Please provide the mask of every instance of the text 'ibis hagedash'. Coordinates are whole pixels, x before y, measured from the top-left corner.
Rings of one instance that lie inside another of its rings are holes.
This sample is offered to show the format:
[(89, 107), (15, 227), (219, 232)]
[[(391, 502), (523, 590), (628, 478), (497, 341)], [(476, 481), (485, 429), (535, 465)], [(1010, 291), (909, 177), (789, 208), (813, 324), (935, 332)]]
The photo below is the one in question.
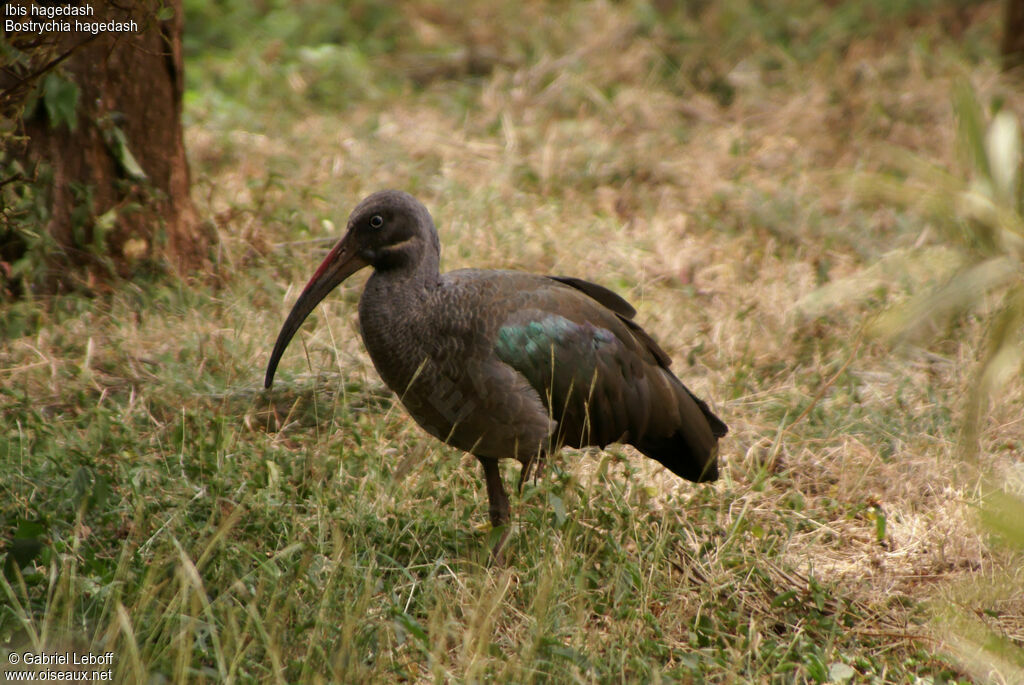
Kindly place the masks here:
[[(325, 258), (300, 295), (280, 331), (267, 368), (265, 384), (269, 389), (281, 356), (298, 328), (316, 305), (348, 276), (369, 265), (373, 270), (359, 302), (359, 323), (363, 341), (382, 380), (393, 390), (415, 421), (434, 437), (476, 456), (483, 468), (490, 505), (490, 520), (495, 527), (509, 523), (510, 505), (498, 470), (498, 459), (515, 458), (523, 464), (520, 486), (533, 463), (563, 446), (576, 447), (628, 443), (685, 479), (701, 483), (718, 479), (718, 439), (726, 434), (728, 427), (669, 370), (670, 358), (633, 319), (635, 309), (605, 287), (575, 278), (506, 271), (468, 269), (439, 273), (440, 242), (428, 209), (407, 193), (390, 190), (371, 194), (356, 207), (348, 221), (346, 234)], [(497, 557), (508, 530), (493, 550)]]

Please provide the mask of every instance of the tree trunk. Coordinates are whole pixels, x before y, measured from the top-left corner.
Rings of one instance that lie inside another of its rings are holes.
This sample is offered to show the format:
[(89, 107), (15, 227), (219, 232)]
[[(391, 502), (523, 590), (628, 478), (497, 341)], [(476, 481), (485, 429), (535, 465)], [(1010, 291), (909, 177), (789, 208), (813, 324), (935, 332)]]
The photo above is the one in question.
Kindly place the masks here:
[(45, 227), (55, 248), (42, 260), (48, 273), (30, 275), (35, 284), (50, 292), (84, 284), (89, 288), (114, 276), (126, 277), (160, 263), (185, 276), (206, 264), (211, 238), (200, 224), (189, 196), (189, 173), (184, 147), (181, 119), (184, 84), (181, 40), (183, 24), (182, 0), (166, 0), (163, 20), (156, 15), (160, 4), (148, 0), (120, 2), (91, 2), (78, 5), (93, 7), (95, 15), (81, 20), (91, 22), (121, 21), (128, 31), (106, 31), (94, 35), (73, 30), (58, 34), (56, 54), (75, 49), (51, 77), (78, 94), (76, 105), (73, 97), (64, 99), (65, 115), (54, 117), (46, 86), (33, 115), (24, 122), (27, 139), (15, 154), (37, 179), (49, 179), (48, 218)]
[(1006, 0), (1006, 6), (1003, 41), (1001, 50), (1005, 70), (1024, 69), (1024, 0)]

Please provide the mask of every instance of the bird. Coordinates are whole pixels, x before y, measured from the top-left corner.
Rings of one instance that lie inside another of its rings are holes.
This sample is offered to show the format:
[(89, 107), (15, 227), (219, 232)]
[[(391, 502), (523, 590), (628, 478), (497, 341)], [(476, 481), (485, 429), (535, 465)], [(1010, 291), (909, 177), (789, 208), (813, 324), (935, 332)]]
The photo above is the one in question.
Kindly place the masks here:
[(440, 237), (428, 209), (412, 195), (398, 190), (381, 190), (366, 197), (351, 211), (345, 234), (328, 253), (298, 297), (282, 325), (268, 363), (264, 386), (270, 389), (283, 352), (311, 311), (335, 288), (358, 270), (372, 268), (357, 306), (361, 338), (379, 375), (412, 417), (428, 434), (475, 457), (481, 463), (489, 504), (490, 524), (501, 533), (490, 554), (500, 564), (510, 522), (510, 503), (499, 472), (499, 459), (516, 459), (522, 464), (518, 485), (519, 493), (531, 469), (562, 447), (604, 446), (624, 442), (686, 480), (702, 483), (718, 479), (718, 443), (729, 428), (671, 372), (669, 357), (634, 319), (636, 311), (626, 300), (603, 286), (574, 277), (541, 275), (509, 270), (463, 269), (440, 273)]

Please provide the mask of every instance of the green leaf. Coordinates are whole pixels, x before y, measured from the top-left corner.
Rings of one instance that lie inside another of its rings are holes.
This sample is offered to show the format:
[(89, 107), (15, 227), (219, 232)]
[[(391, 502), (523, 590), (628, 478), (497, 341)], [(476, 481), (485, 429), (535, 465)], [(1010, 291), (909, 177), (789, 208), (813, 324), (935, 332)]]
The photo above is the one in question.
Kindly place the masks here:
[(962, 81), (955, 86), (954, 97), (954, 108), (957, 116), (959, 132), (957, 139), (966, 162), (973, 167), (985, 178), (991, 178), (991, 171), (985, 145), (985, 117), (974, 91), (968, 82)]
[(785, 605), (795, 598), (796, 594), (796, 590), (789, 590), (779, 594), (772, 600), (771, 605), (774, 609)]
[(43, 540), (39, 538), (16, 537), (8, 543), (3, 569), (5, 577), (12, 579), (15, 577), (15, 569), (20, 570), (29, 564), (42, 550), (44, 546)]
[(985, 146), (990, 167), (991, 177), (997, 200), (1005, 206), (1010, 207), (1015, 206), (1022, 152), (1020, 125), (1016, 115), (1004, 109), (996, 115), (990, 125), (985, 138)]
[(839, 683), (849, 682), (857, 673), (855, 669), (847, 664), (840, 662), (835, 662), (829, 665), (828, 679), (832, 682)]
[(63, 78), (55, 73), (50, 73), (43, 82), (42, 86), (44, 103), (51, 128), (55, 129), (62, 123), (67, 125), (70, 130), (74, 131), (77, 127), (77, 107), (79, 96), (79, 88), (71, 81)]
[(428, 635), (426, 631), (420, 623), (413, 617), (404, 612), (396, 611), (395, 618), (395, 624), (400, 634), (400, 639), (404, 640), (404, 634), (412, 635), (424, 648), (429, 649), (430, 645)]
[(44, 536), (48, 530), (48, 526), (44, 521), (19, 519), (17, 527), (13, 536), (14, 539), (32, 539)]
[(114, 207), (96, 218), (93, 226), (92, 241), (92, 249), (95, 254), (104, 254), (107, 250), (107, 246), (106, 241), (107, 237), (116, 226), (119, 213), (118, 208)]
[(118, 161), (126, 174), (131, 180), (138, 181), (145, 181), (148, 177), (136, 160), (130, 150), (127, 139), (123, 131), (115, 125), (110, 128), (107, 136), (107, 141), (112, 153)]
[(563, 500), (557, 495), (553, 493), (550, 493), (548, 499), (554, 513), (557, 527), (561, 527), (565, 522), (567, 518), (566, 512)]
[(877, 542), (884, 542), (886, 536), (887, 520), (884, 510), (880, 507), (876, 506), (873, 513), (873, 517), (875, 525), (875, 531)]
[(805, 664), (807, 668), (808, 674), (815, 682), (825, 682), (828, 678), (828, 672), (824, 664), (816, 654), (810, 653), (805, 656)]
[(986, 529), (992, 532), (1005, 543), (1020, 550), (1024, 550), (1024, 499), (1004, 491), (1000, 491), (986, 497), (981, 512), (982, 522)]
[(84, 499), (90, 492), (92, 484), (92, 474), (90, 469), (84, 465), (78, 467), (73, 473), (71, 481), (71, 490), (76, 506), (80, 505)]
[(985, 294), (1014, 281), (1020, 277), (1020, 267), (1018, 261), (1009, 256), (997, 256), (974, 264), (959, 271), (945, 285), (912, 298), (909, 303), (886, 312), (872, 326), (874, 333), (891, 338), (908, 338), (919, 332), (926, 323), (939, 322), (977, 304)]

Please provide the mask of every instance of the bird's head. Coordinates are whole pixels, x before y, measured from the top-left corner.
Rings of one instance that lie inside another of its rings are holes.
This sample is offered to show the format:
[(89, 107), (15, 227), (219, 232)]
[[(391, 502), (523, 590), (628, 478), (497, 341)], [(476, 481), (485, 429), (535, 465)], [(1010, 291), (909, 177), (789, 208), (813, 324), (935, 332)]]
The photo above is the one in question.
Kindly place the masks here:
[[(348, 221), (346, 234), (335, 249), (349, 250), (353, 258), (380, 271), (404, 266), (417, 262), (427, 253), (439, 254), (440, 247), (437, 232), (431, 216), (425, 206), (408, 193), (395, 190), (386, 190), (374, 193), (363, 200), (352, 212)], [(311, 281), (332, 261), (333, 250)]]
[(329, 253), (317, 269), (295, 303), (280, 331), (267, 368), (265, 387), (270, 388), (280, 358), (293, 336), (314, 307), (348, 277), (368, 265), (380, 272), (414, 268), (427, 257), (435, 265), (440, 248), (437, 232), (428, 210), (417, 200), (407, 193), (395, 190), (383, 190), (368, 196), (353, 210), (348, 220), (346, 233)]

